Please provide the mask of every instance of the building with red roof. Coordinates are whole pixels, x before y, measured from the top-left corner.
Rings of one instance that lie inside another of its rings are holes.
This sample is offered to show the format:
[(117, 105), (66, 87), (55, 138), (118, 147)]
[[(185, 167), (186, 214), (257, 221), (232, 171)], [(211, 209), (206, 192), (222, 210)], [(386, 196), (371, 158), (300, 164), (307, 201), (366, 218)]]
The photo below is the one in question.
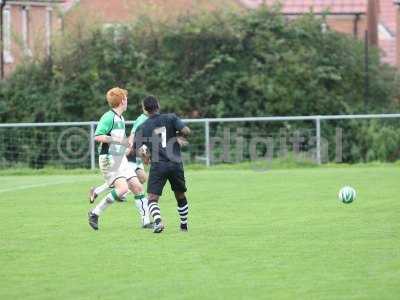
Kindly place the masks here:
[(10, 74), (14, 69), (16, 65), (26, 57), (31, 57), (34, 53), (43, 55), (50, 54), (51, 41), (53, 33), (59, 30), (60, 24), (59, 6), (67, 2), (62, 0), (22, 0), (24, 1), (13, 0), (3, 1), (2, 2), (3, 21), (2, 25), (3, 31), (2, 42), (3, 48), (2, 63), (2, 73), (6, 75)]
[(18, 0), (7, 0), (3, 10), (4, 47), (3, 52), (3, 69), (6, 76), (12, 72), (17, 64), (27, 57), (34, 55), (45, 55), (50, 53), (51, 40), (55, 33), (69, 26), (74, 26), (77, 19), (82, 16), (90, 21), (92, 17), (104, 24), (122, 23), (131, 21), (138, 16), (144, 14), (151, 14), (161, 18), (173, 17), (190, 11), (205, 10), (210, 11), (220, 8), (232, 8), (243, 9), (242, 5), (236, 0), (204, 0), (200, 1), (188, 0)]
[[(297, 15), (312, 12), (318, 14), (328, 13), (327, 18), (327, 23), (331, 28), (344, 33), (351, 34), (359, 38), (363, 39), (367, 28), (368, 6), (368, 0), (284, 0), (280, 1), (274, 0), (239, 0), (243, 5), (251, 9), (255, 9), (262, 5), (273, 5), (279, 3), (282, 5), (282, 12), (287, 15)], [(377, 29), (378, 33), (378, 44), (381, 50), (381, 54), (382, 62), (387, 63), (391, 65), (400, 67), (400, 58), (395, 53), (400, 50), (400, 40), (395, 36), (399, 35), (398, 30), (400, 24), (397, 24), (397, 14), (400, 14), (399, 10), (393, 0), (376, 0), (378, 19)]]

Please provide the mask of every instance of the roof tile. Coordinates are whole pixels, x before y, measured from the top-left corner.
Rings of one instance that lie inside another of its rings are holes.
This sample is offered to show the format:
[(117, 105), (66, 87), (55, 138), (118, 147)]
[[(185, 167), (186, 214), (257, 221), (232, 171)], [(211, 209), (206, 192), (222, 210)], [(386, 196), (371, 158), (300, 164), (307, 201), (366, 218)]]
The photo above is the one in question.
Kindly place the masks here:
[(284, 1), (274, 0), (240, 0), (243, 4), (251, 8), (255, 8), (259, 6), (264, 2), (268, 5), (273, 5), (277, 3), (283, 3), (283, 12), (286, 13), (304, 13), (312, 11), (319, 13), (327, 10), (332, 13), (365, 13), (367, 9), (367, 0), (288, 0)]

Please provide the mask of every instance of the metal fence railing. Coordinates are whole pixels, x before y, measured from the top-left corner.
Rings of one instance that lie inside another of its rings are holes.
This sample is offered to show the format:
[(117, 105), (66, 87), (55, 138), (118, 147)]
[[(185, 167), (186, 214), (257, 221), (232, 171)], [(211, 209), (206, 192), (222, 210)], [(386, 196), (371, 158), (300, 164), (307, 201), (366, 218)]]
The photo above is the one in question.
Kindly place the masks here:
[[(291, 154), (313, 161), (318, 164), (330, 161), (395, 160), (400, 159), (400, 139), (398, 131), (400, 124), (400, 114), (370, 114), (366, 115), (293, 116), (281, 117), (212, 118), (183, 120), (193, 129), (189, 146), (183, 150), (184, 159), (190, 163), (201, 163), (208, 166), (221, 162), (231, 163), (249, 160), (268, 159)], [(97, 155), (94, 134), (97, 122), (59, 122), (55, 123), (16, 123), (0, 124), (0, 168), (24, 166), (38, 168), (48, 165), (60, 165), (73, 168), (75, 167), (96, 168)], [(127, 122), (127, 133), (132, 122)]]

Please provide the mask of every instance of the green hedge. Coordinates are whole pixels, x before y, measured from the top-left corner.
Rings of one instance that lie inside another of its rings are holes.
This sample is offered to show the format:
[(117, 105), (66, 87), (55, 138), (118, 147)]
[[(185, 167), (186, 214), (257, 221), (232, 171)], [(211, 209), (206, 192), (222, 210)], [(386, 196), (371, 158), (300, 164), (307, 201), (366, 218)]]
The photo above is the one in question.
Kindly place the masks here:
[[(119, 85), (128, 89), (130, 94), (129, 116), (136, 116), (140, 111), (139, 101), (147, 94), (156, 94), (161, 100), (163, 110), (176, 112), (184, 117), (231, 117), (289, 115), (340, 114), (372, 112), (383, 113), (399, 111), (399, 84), (393, 68), (380, 64), (376, 48), (370, 51), (369, 75), (370, 89), (368, 107), (364, 107), (364, 47), (362, 41), (328, 30), (325, 34), (321, 30), (321, 19), (308, 15), (289, 22), (276, 11), (263, 9), (238, 14), (218, 12), (206, 15), (185, 16), (165, 25), (143, 17), (133, 24), (105, 29), (95, 26), (89, 31), (79, 29), (54, 46), (54, 55), (45, 61), (39, 60), (21, 65), (8, 80), (0, 84), (0, 122), (77, 121), (97, 120), (106, 108), (104, 93), (112, 86)], [(381, 131), (371, 125), (370, 129), (354, 128), (352, 136), (362, 129), (377, 146), (366, 156), (386, 160), (390, 151), (382, 150), (387, 145), (375, 133)], [(399, 136), (396, 130), (388, 128), (382, 131), (397, 141)], [(361, 154), (348, 155), (348, 162), (364, 159)]]

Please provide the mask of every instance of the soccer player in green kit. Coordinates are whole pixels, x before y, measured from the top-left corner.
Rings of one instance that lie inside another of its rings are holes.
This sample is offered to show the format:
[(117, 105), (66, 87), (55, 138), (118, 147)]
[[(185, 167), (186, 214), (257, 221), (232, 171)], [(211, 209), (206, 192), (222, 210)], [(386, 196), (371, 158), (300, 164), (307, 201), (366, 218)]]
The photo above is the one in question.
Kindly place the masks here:
[(119, 88), (113, 88), (107, 92), (107, 101), (111, 109), (103, 115), (98, 124), (95, 134), (95, 140), (100, 143), (99, 154), (99, 166), (108, 187), (112, 189), (102, 201), (93, 209), (89, 211), (89, 224), (93, 229), (98, 230), (98, 220), (100, 215), (115, 201), (121, 201), (126, 195), (129, 190), (135, 195), (135, 199), (146, 205), (141, 206), (146, 218), (142, 218), (142, 226), (146, 228), (152, 228), (150, 221), (147, 205), (147, 199), (142, 185), (138, 179), (135, 171), (129, 164), (126, 155), (131, 145), (125, 135), (125, 122), (122, 114), (126, 111), (128, 100), (127, 95), (127, 91)]
[[(147, 175), (144, 169), (142, 159), (136, 156), (134, 151), (129, 148), (127, 151), (127, 155), (128, 163), (131, 169), (134, 170), (140, 183), (143, 184), (147, 181)], [(138, 212), (141, 218), (141, 224), (143, 228), (152, 228), (152, 223), (150, 219), (150, 216), (148, 207), (147, 198), (143, 197), (142, 193), (138, 193), (138, 195), (134, 195), (135, 199), (135, 204), (138, 210)], [(100, 194), (110, 189), (110, 188), (106, 181), (105, 183), (97, 187), (92, 187), (89, 192), (90, 203), (93, 203), (98, 196)], [(130, 145), (133, 145), (134, 134), (139, 127), (148, 119), (147, 115), (143, 113), (138, 117), (134, 121), (129, 140)], [(126, 200), (124, 198), (122, 201)]]

